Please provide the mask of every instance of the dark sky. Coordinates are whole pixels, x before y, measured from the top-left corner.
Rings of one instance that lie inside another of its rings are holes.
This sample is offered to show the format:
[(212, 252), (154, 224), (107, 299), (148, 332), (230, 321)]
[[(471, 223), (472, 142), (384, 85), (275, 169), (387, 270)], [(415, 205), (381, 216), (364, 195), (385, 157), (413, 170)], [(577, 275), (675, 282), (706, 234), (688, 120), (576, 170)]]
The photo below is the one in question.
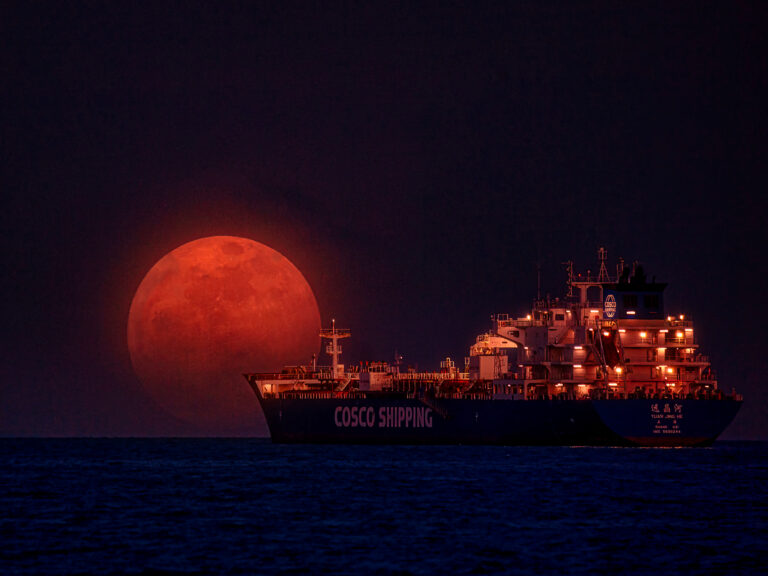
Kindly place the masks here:
[(333, 317), (354, 331), (344, 354), (350, 359), (390, 359), (395, 349), (426, 369), (447, 355), (461, 359), (495, 312), (524, 313), (536, 291), (536, 264), (541, 264), (543, 291), (561, 296), (565, 278), (562, 262), (573, 258), (578, 269), (596, 268), (596, 248), (606, 246), (610, 259), (641, 260), (649, 274), (668, 282), (667, 309), (694, 318), (700, 343), (713, 360), (723, 388), (742, 391), (747, 403), (725, 438), (768, 438), (768, 394), (765, 390), (768, 324), (765, 300), (766, 82), (768, 13), (764, 3), (689, 2), (595, 2), (275, 3), (3, 3), (0, 10), (3, 290), (0, 431), (1, 435), (185, 435), (197, 430), (168, 417), (147, 398), (132, 371), (125, 342), (126, 319), (133, 294), (147, 270), (167, 252), (185, 242), (213, 234), (241, 235), (266, 243), (292, 259), (316, 292), (324, 322)]

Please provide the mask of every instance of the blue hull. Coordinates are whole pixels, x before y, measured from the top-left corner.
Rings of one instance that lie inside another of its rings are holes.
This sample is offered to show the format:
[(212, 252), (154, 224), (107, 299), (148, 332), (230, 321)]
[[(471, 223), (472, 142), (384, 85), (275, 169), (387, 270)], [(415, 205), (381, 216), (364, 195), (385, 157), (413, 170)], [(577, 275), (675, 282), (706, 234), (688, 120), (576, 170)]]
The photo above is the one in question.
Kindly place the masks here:
[(736, 400), (654, 399), (588, 400), (533, 400), (443, 399), (389, 398), (372, 396), (364, 398), (259, 398), (267, 420), (273, 442), (282, 443), (437, 444), (562, 445), (657, 446), (709, 446), (728, 426), (740, 408), (741, 402)]

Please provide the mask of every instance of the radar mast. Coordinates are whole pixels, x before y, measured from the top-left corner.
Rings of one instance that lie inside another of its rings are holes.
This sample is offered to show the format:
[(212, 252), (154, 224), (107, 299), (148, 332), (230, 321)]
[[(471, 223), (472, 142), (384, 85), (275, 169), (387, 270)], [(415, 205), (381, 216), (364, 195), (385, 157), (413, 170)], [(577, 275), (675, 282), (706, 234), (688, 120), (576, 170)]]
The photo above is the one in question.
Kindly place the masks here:
[(335, 319), (332, 319), (332, 325), (331, 329), (321, 329), (320, 333), (320, 337), (330, 340), (325, 349), (326, 353), (330, 355), (332, 360), (332, 374), (333, 378), (342, 378), (344, 371), (344, 365), (339, 363), (339, 356), (342, 352), (342, 348), (338, 341), (341, 339), (350, 337), (352, 332), (348, 329), (337, 329), (335, 326)]

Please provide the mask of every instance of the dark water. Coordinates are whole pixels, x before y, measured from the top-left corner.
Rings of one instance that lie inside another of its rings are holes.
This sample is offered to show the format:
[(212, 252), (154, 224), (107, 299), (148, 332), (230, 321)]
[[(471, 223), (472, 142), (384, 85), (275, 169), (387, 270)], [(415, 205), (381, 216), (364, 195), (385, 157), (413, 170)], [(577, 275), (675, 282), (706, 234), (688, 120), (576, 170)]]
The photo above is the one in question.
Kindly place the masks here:
[(768, 563), (768, 443), (720, 443), (710, 449), (292, 446), (276, 446), (260, 440), (130, 439), (27, 440), (0, 439), (0, 574), (232, 574), (245, 573), (443, 574), (647, 573), (752, 574), (764, 571)]

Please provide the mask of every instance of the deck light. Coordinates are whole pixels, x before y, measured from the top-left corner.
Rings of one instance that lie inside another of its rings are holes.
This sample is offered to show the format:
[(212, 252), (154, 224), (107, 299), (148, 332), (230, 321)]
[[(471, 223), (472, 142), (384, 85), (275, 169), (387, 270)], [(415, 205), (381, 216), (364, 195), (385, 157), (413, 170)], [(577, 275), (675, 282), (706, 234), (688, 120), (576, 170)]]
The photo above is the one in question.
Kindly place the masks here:
[(645, 331), (641, 331), (639, 335), (640, 335), (640, 338), (644, 338), (643, 339), (647, 337), (647, 333)]

